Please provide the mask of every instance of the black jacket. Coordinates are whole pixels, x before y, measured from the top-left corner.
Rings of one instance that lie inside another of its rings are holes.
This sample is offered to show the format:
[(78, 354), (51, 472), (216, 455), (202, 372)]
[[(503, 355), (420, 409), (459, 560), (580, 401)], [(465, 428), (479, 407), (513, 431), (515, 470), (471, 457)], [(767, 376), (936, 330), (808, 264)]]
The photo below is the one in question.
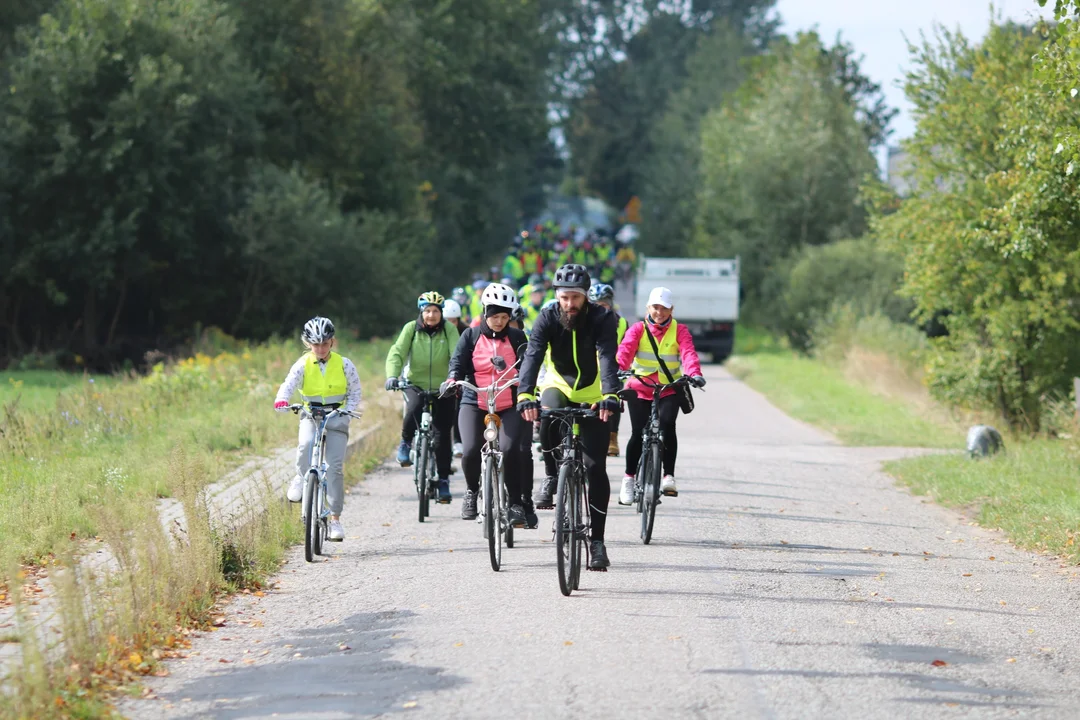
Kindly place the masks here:
[[(534, 323), (520, 374), (519, 394), (529, 396), (535, 395), (537, 377), (549, 346), (554, 369), (573, 392), (569, 398), (573, 402), (597, 402), (604, 395), (614, 395), (621, 389), (616, 358), (617, 344), (617, 321), (615, 313), (597, 304), (588, 302), (583, 310), (584, 316), (580, 329), (573, 331), (566, 330), (559, 321), (559, 305), (553, 304), (544, 309)], [(545, 385), (551, 384), (550, 379), (545, 381)]]
[[(482, 333), (490, 337), (508, 337), (513, 348), (520, 367), (528, 340), (523, 331), (509, 326), (501, 333), (495, 334), (482, 321), (479, 326), (469, 328), (462, 333), (450, 360), (448, 376), (455, 379), (464, 379), (476, 385), (473, 354), (477, 341)], [(469, 389), (463, 389), (461, 404), (478, 406), (477, 394)], [(517, 388), (512, 388), (514, 400), (516, 404)]]

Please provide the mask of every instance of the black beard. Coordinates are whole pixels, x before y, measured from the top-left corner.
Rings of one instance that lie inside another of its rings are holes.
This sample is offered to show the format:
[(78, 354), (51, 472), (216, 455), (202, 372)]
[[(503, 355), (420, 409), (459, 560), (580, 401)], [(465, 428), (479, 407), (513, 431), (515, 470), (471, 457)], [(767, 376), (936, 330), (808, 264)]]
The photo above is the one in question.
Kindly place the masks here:
[(583, 308), (574, 316), (569, 316), (560, 306), (559, 311), (559, 322), (567, 331), (574, 331), (581, 328), (584, 320), (585, 308)]

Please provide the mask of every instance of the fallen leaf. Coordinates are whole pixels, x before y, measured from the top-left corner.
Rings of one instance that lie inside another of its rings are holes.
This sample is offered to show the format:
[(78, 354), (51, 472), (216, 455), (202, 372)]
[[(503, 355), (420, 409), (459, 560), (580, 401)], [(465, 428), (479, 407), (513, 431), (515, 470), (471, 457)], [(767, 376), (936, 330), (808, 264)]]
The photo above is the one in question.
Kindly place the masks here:
[(418, 704), (417, 701), (409, 701), (404, 703), (402, 707), (408, 709), (417, 707)]
[(965, 573), (964, 572), (963, 577), (971, 577), (972, 575), (972, 573)]
[(134, 665), (138, 665), (142, 663), (143, 659), (139, 653), (131, 653), (128, 658), (129, 664)]
[(1007, 658), (1006, 661), (1008, 663), (1014, 663), (1016, 662), (1016, 658)]
[(227, 659), (223, 658), (222, 658), (218, 660), (219, 663), (223, 663), (226, 664), (231, 663), (231, 661)]
[(461, 642), (454, 643), (453, 647), (461, 647), (465, 644), (462, 642)]
[(945, 661), (938, 659), (937, 659), (933, 661), (932, 660), (931, 665), (937, 667), (943, 667), (948, 665), (949, 664)]
[(989, 558), (988, 559), (992, 561), (996, 559), (995, 556), (989, 556)]
[(296, 653), (294, 653), (293, 657), (296, 658), (302, 657), (302, 653), (298, 652)]
[(256, 661), (250, 658), (246, 658), (242, 660), (243, 664), (245, 664), (250, 665), (255, 663)]
[(348, 645), (344, 643), (340, 643), (338, 647), (339, 650), (343, 651), (352, 650), (351, 646)]
[(254, 592), (253, 595), (257, 597), (265, 597), (265, 593), (263, 591), (259, 590)]
[(574, 642), (570, 641), (564, 641), (564, 646), (572, 646)]

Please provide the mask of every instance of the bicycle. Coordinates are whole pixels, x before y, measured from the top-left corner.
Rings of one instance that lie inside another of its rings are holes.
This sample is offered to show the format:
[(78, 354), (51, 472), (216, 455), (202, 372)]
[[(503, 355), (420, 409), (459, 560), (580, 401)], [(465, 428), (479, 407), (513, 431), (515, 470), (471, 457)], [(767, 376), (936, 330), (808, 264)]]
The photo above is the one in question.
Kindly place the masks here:
[(294, 404), (285, 408), (304, 418), (311, 419), (318, 427), (312, 446), (309, 464), (309, 470), (305, 478), (301, 515), (304, 528), (304, 538), (305, 558), (307, 562), (314, 562), (315, 556), (322, 554), (323, 544), (328, 537), (330, 512), (327, 500), (327, 485), (326, 476), (329, 466), (321, 457), (326, 438), (326, 427), (329, 420), (341, 416), (347, 416), (359, 420), (362, 416), (353, 412), (327, 406), (312, 406), (308, 408), (301, 404)]
[(687, 375), (676, 379), (674, 383), (662, 384), (648, 376), (629, 371), (623, 371), (619, 373), (621, 379), (636, 378), (652, 389), (653, 395), (650, 407), (650, 417), (642, 432), (642, 451), (634, 481), (634, 501), (636, 512), (641, 514), (640, 538), (647, 546), (651, 541), (654, 526), (656, 507), (659, 503), (664, 441), (659, 419), (659, 401), (663, 390), (691, 384)]
[(583, 459), (584, 450), (580, 440), (580, 419), (598, 418), (598, 412), (583, 407), (541, 409), (541, 418), (551, 418), (562, 425), (564, 433), (560, 448), (559, 470), (555, 510), (554, 533), (560, 590), (564, 596), (569, 596), (573, 590), (579, 589), (583, 546), (588, 547), (590, 536), (587, 483)]
[(505, 374), (509, 372), (503, 359), (496, 356), (495, 360), (502, 360), (502, 366), (495, 364), (497, 370), (505, 370), (504, 374), (486, 387), (481, 388), (464, 380), (453, 381), (453, 385), (464, 387), (478, 393), (486, 393), (488, 409), (485, 419), (485, 429), (483, 435), (485, 443), (482, 449), (481, 489), (483, 533), (488, 542), (490, 563), (493, 570), (497, 572), (501, 569), (502, 548), (504, 541), (507, 548), (512, 548), (514, 543), (514, 526), (508, 522), (509, 499), (504, 480), (503, 454), (499, 446), (501, 419), (496, 412), (496, 403), (498, 394), (518, 384), (520, 379), (516, 377), (503, 381)]
[(418, 392), (423, 403), (423, 409), (420, 422), (414, 434), (411, 453), (412, 464), (414, 469), (414, 479), (418, 500), (418, 521), (422, 523), (430, 514), (430, 500), (435, 497), (437, 490), (436, 469), (434, 456), (435, 442), (433, 419), (434, 403), (439, 393), (426, 391), (410, 383), (399, 381), (396, 390), (404, 392), (408, 388)]

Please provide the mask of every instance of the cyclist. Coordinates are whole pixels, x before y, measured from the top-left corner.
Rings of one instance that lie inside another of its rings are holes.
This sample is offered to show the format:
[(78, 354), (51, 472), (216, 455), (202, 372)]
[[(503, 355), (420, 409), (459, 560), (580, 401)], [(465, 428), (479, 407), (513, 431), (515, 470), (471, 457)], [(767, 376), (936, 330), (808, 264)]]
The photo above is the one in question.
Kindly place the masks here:
[(462, 311), (462, 320), (466, 325), (470, 322), (471, 318), (468, 312), (471, 301), (471, 286), (468, 290), (464, 287), (458, 287), (452, 288), (451, 295), (451, 299), (457, 303)]
[[(446, 377), (451, 354), (459, 339), (458, 329), (443, 318), (444, 297), (439, 293), (431, 290), (419, 296), (417, 303), (420, 313), (419, 319), (406, 324), (388, 354), (385, 365), (387, 392), (399, 388), (399, 378), (405, 366), (409, 366), (407, 378), (410, 383), (427, 392), (437, 392), (441, 379)], [(452, 450), (450, 429), (454, 422), (455, 398), (447, 397), (436, 400), (433, 413), (434, 427), (433, 445), (438, 479), (438, 502), (445, 504), (451, 502), (449, 483)], [(410, 456), (412, 441), (423, 410), (421, 394), (416, 389), (405, 389), (406, 409), (402, 429), (402, 439), (395, 457), (402, 467), (412, 466)]]
[(460, 303), (452, 299), (446, 299), (444, 303), (444, 317), (449, 323), (458, 329), (459, 333), (463, 332), (468, 326), (462, 319), (462, 309)]
[[(704, 387), (706, 380), (702, 377), (700, 363), (689, 329), (672, 318), (673, 300), (671, 290), (659, 286), (651, 291), (648, 301), (646, 319), (629, 328), (618, 350), (619, 368), (633, 370), (663, 384), (670, 384), (661, 366), (661, 360), (674, 380), (686, 374), (697, 388)], [(642, 451), (642, 432), (649, 419), (653, 391), (638, 379), (630, 379), (626, 388), (636, 391), (636, 396), (626, 401), (633, 431), (626, 450), (626, 468), (619, 496), (619, 504), (630, 505), (633, 501), (634, 477)], [(674, 473), (678, 444), (676, 432), (676, 421), (680, 407), (675, 388), (666, 388), (662, 393), (658, 410), (660, 425), (664, 440), (662, 494), (673, 498), (678, 495)], [(645, 332), (652, 334), (655, 345), (651, 342)]]
[[(557, 408), (580, 403), (590, 403), (599, 411), (599, 419), (582, 419), (581, 432), (590, 503), (591, 528), (590, 569), (603, 569), (609, 566), (604, 537), (610, 490), (606, 467), (608, 433), (607, 422), (619, 409), (618, 393), (620, 384), (615, 356), (617, 323), (613, 313), (598, 305), (588, 302), (589, 274), (584, 266), (569, 263), (556, 270), (554, 281), (558, 302), (541, 313), (534, 325), (522, 367), (518, 408), (528, 422), (538, 419), (540, 407)], [(544, 484), (533, 498), (537, 507), (552, 507), (552, 496), (556, 487), (556, 464), (553, 451), (561, 439), (555, 436), (554, 423), (546, 420), (542, 423), (541, 434), (546, 474)], [(546, 356), (549, 364), (543, 385), (536, 387), (536, 379)], [(540, 389), (539, 403), (535, 394)]]
[[(488, 386), (497, 379), (511, 379), (517, 376), (517, 365), (528, 343), (524, 332), (510, 326), (512, 316), (519, 307), (515, 291), (505, 284), (491, 284), (483, 292), (484, 318), (479, 326), (467, 329), (460, 338), (450, 362), (447, 382), (441, 387), (445, 393), (457, 379), (465, 379), (480, 387)], [(514, 525), (536, 528), (537, 518), (530, 499), (525, 493), (532, 489), (523, 487), (521, 434), (526, 432), (526, 424), (516, 410), (517, 388), (509, 388), (496, 395), (496, 411), (500, 419), (500, 447), (504, 455), (504, 477), (510, 504), (508, 519)], [(477, 494), (480, 486), (481, 460), (487, 403), (487, 396), (465, 388), (462, 396), (458, 419), (463, 445), (462, 468), (468, 486), (462, 504), (461, 519), (470, 520), (477, 518)], [(494, 356), (501, 356), (507, 370), (496, 370)]]
[[(588, 294), (589, 300), (613, 312), (617, 319), (617, 341), (620, 346), (628, 327), (628, 321), (616, 312), (614, 308), (614, 289), (609, 285), (602, 282), (591, 287)], [(608, 449), (608, 457), (617, 457), (619, 453), (619, 444), (618, 435), (621, 413), (614, 415), (609, 424), (610, 433)]]
[[(361, 387), (358, 373), (352, 361), (333, 351), (336, 344), (334, 324), (328, 319), (317, 315), (305, 324), (301, 334), (302, 342), (310, 351), (294, 363), (277, 393), (274, 405), (276, 411), (285, 411), (294, 392), (299, 388), (305, 407), (342, 407), (348, 411), (360, 413)], [(328, 540), (343, 541), (345, 534), (340, 520), (344, 499), (344, 483), (343, 466), (348, 442), (349, 416), (338, 416), (328, 421), (323, 460), (327, 463), (327, 497), (330, 505), (331, 517)], [(287, 493), (289, 502), (301, 502), (305, 478), (310, 468), (310, 458), (317, 428), (312, 418), (302, 418), (300, 422), (296, 465), (297, 475), (290, 483)]]

